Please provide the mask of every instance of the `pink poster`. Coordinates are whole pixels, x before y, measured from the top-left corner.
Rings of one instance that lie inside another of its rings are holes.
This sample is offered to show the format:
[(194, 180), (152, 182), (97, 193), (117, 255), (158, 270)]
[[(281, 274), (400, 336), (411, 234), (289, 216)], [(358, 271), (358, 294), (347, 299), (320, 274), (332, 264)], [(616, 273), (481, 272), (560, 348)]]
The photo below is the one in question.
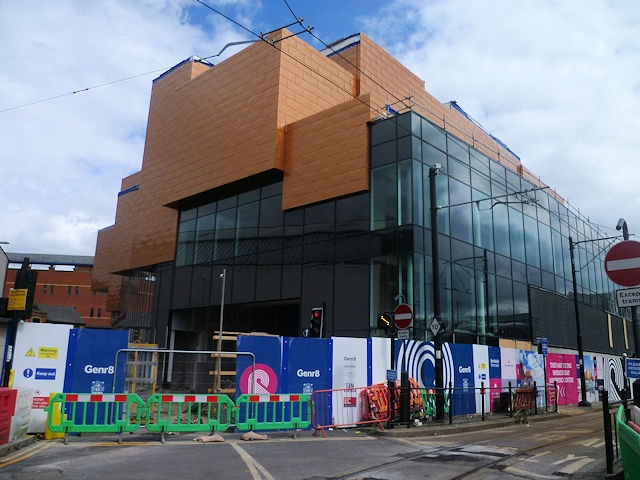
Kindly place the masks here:
[[(558, 394), (558, 405), (578, 404), (578, 387), (576, 373), (576, 356), (573, 354), (565, 354), (549, 353), (546, 357), (546, 369), (547, 383), (553, 385), (556, 381)], [(553, 399), (550, 399), (550, 403), (553, 403)]]

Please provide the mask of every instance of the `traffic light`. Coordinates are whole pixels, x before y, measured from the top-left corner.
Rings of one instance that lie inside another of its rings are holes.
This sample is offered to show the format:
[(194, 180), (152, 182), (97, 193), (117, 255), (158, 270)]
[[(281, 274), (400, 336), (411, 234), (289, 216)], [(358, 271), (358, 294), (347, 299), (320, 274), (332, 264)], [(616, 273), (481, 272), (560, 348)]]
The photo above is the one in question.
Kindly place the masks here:
[(378, 315), (378, 328), (386, 330), (390, 327), (392, 322), (391, 315), (387, 313), (383, 313)]
[(395, 335), (395, 326), (392, 313), (385, 312), (378, 315), (377, 323), (377, 327), (384, 330), (386, 335)]
[(310, 330), (311, 328), (310, 337), (322, 337), (323, 331), (323, 327), (324, 307), (315, 307), (311, 309), (311, 315)]

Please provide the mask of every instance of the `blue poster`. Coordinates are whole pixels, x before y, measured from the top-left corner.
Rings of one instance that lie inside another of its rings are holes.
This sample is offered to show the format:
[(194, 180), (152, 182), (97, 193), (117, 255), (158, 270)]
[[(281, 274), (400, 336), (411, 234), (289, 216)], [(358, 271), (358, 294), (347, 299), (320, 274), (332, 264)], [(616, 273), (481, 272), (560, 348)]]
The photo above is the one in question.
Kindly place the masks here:
[[(90, 393), (94, 394), (113, 393), (123, 393), (125, 389), (126, 365), (124, 361), (116, 365), (116, 355), (119, 349), (127, 349), (128, 345), (129, 332), (125, 330), (107, 330), (82, 328), (70, 330), (64, 387), (64, 392), (71, 393)], [(65, 413), (77, 423), (105, 423), (104, 417), (114, 415), (113, 411), (104, 404), (88, 405), (85, 412), (81, 403), (76, 405), (77, 411), (73, 412), (69, 405)]]
[(261, 336), (237, 336), (237, 352), (252, 352), (255, 356), (255, 371), (252, 371), (252, 361), (249, 355), (238, 355), (236, 363), (236, 392), (241, 393), (267, 394), (282, 393), (280, 381), (282, 369), (282, 342), (281, 337)]
[(489, 375), (490, 379), (502, 379), (501, 368), (501, 361), (500, 348), (498, 347), (490, 346), (488, 347), (489, 359)]
[(118, 364), (116, 375), (115, 357), (118, 350), (128, 348), (129, 331), (123, 330), (110, 330), (83, 328), (79, 329), (72, 329), (69, 334), (69, 340), (64, 387), (64, 392), (83, 393), (124, 393), (126, 366), (125, 362)]
[(450, 344), (449, 347), (451, 351), (453, 359), (453, 369), (454, 373), (452, 405), (453, 411), (453, 415), (472, 414), (476, 412), (474, 371), (473, 358), (473, 346), (469, 344)]
[(286, 337), (285, 342), (284, 355), (287, 368), (283, 372), (283, 390), (289, 393), (303, 393), (311, 395), (315, 391), (332, 389), (332, 378), (331, 361), (332, 355), (331, 340), (319, 338), (302, 338)]

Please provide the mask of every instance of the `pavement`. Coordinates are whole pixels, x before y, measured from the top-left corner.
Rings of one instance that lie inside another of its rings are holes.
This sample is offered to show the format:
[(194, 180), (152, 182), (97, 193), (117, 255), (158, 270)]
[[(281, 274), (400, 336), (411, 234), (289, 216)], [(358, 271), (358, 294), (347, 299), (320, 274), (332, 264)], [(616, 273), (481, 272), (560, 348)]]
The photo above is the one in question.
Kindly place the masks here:
[[(412, 437), (453, 434), (508, 426), (517, 423), (529, 423), (547, 421), (581, 415), (595, 411), (602, 412), (602, 403), (592, 403), (590, 407), (580, 407), (576, 405), (559, 406), (557, 412), (553, 410), (539, 409), (537, 414), (527, 414), (515, 413), (511, 416), (504, 413), (492, 413), (485, 415), (484, 419), (479, 414), (466, 417), (455, 417), (450, 424), (447, 416), (444, 422), (437, 422), (432, 420), (424, 421), (419, 425), (395, 424), (392, 428), (376, 429), (375, 435), (391, 437)], [(606, 474), (606, 463), (604, 459), (599, 460), (599, 464), (591, 473), (581, 477), (586, 480), (597, 479), (624, 480), (624, 474), (619, 457), (614, 463), (613, 474)], [(0, 446), (0, 458), (5, 456), (12, 452), (28, 446), (40, 440), (42, 436), (38, 434), (31, 434), (22, 436), (6, 444)], [(284, 435), (290, 435), (290, 433), (278, 432)]]

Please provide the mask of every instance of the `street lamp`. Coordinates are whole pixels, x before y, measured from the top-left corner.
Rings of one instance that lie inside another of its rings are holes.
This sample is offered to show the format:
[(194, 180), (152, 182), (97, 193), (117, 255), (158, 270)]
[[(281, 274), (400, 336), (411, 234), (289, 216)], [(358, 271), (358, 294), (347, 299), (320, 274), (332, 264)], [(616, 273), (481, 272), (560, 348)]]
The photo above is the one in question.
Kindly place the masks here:
[[(639, 344), (636, 305), (631, 307), (631, 317), (633, 334), (634, 342), (634, 357), (637, 357), (639, 352), (638, 350)], [(623, 240), (629, 240), (629, 234), (627, 224), (625, 218), (620, 218), (617, 223), (616, 228), (618, 231), (622, 230)]]
[(573, 297), (575, 317), (577, 337), (577, 344), (579, 360), (579, 367), (581, 382), (581, 399), (578, 404), (578, 406), (585, 407), (591, 406), (591, 403), (586, 400), (586, 386), (584, 368), (584, 354), (583, 349), (581, 327), (578, 296), (576, 274), (574, 248), (576, 244), (585, 243), (618, 238), (619, 237), (606, 237), (602, 238), (578, 241), (574, 242), (570, 234), (569, 239), (569, 244), (571, 267), (573, 291)]
[(221, 389), (221, 358), (222, 338), (224, 311), (225, 285), (226, 287), (226, 273), (227, 269), (225, 267), (220, 275), (221, 280), (222, 278), (221, 303), (220, 311), (219, 328), (217, 344), (217, 349), (216, 349), (218, 353), (216, 363), (216, 386), (215, 391), (220, 393)]

